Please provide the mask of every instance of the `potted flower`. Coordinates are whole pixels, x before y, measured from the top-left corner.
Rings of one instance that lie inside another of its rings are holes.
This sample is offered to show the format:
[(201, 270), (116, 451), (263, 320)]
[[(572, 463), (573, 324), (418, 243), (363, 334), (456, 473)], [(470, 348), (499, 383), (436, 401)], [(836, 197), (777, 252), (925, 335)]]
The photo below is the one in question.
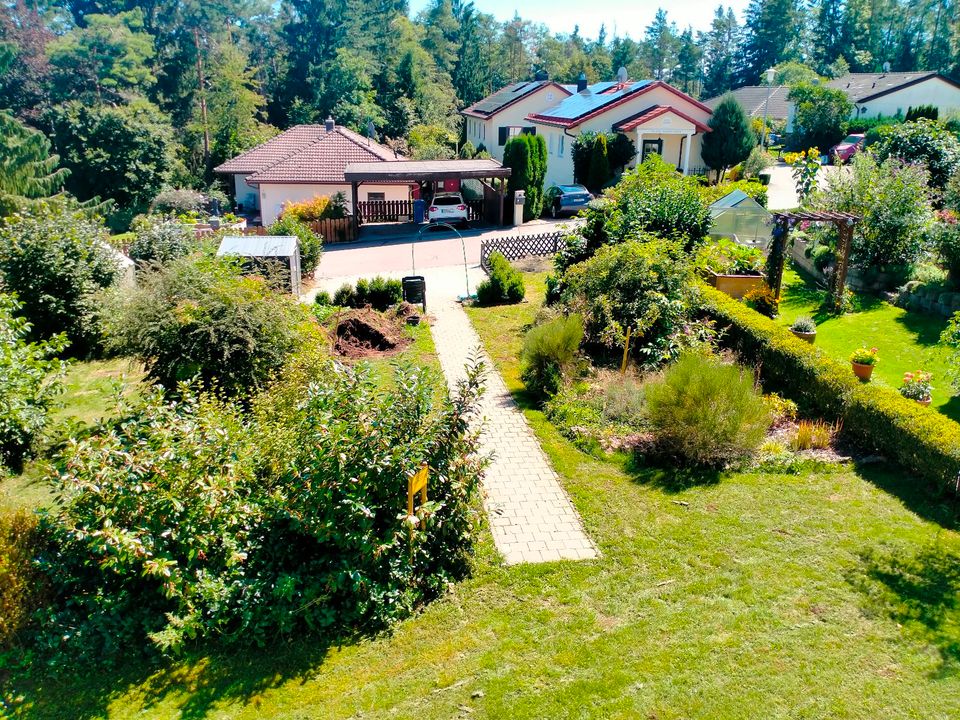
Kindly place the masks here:
[(875, 347), (871, 348), (861, 347), (853, 352), (850, 357), (851, 362), (854, 374), (860, 379), (866, 381), (870, 379), (874, 367), (878, 361), (878, 349)]
[(905, 372), (903, 379), (903, 383), (899, 390), (902, 396), (909, 399), (912, 399), (924, 406), (929, 406), (932, 400), (932, 386), (930, 383), (933, 374), (919, 370), (915, 372)]
[(816, 337), (816, 325), (812, 318), (802, 316), (797, 318), (789, 328), (795, 336), (813, 345)]

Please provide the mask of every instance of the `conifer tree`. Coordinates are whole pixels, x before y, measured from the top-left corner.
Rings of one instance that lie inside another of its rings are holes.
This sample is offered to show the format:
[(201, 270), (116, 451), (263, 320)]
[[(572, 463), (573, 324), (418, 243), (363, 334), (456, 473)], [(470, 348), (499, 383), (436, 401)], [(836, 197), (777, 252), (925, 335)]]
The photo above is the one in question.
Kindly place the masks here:
[(728, 94), (714, 110), (709, 122), (711, 130), (703, 136), (701, 155), (707, 166), (718, 172), (718, 182), (722, 180), (727, 169), (745, 160), (757, 142), (756, 136), (742, 107), (733, 96)]

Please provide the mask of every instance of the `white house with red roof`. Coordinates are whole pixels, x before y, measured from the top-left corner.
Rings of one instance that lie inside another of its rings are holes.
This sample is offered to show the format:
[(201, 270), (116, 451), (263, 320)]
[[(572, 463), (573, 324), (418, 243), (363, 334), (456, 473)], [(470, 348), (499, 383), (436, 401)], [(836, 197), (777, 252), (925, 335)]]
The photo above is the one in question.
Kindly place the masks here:
[(685, 174), (704, 173), (705, 169), (701, 156), (701, 144), (704, 133), (709, 132), (708, 122), (712, 113), (710, 108), (665, 82), (652, 80), (604, 82), (587, 85), (582, 78), (576, 92), (553, 105), (529, 114), (526, 119), (546, 140), (548, 152), (547, 186), (567, 184), (574, 182), (571, 148), (574, 141), (582, 132), (621, 132), (633, 141), (638, 153), (632, 164), (640, 162), (654, 152)]
[[(308, 200), (318, 195), (331, 195), (342, 191), (350, 206), (351, 184), (344, 179), (344, 168), (351, 163), (388, 162), (405, 159), (389, 148), (329, 120), (323, 125), (298, 125), (215, 168), (216, 173), (232, 176), (236, 202), (248, 210), (259, 210), (262, 224), (268, 225), (275, 221), (286, 203)], [(401, 181), (360, 185), (358, 201), (393, 200), (409, 200), (410, 185)]]

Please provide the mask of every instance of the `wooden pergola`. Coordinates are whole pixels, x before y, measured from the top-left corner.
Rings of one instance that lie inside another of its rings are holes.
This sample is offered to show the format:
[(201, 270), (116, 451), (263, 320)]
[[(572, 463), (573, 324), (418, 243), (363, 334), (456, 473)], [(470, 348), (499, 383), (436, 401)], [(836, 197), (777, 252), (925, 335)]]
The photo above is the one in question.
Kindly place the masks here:
[(837, 265), (830, 285), (830, 297), (835, 309), (842, 307), (845, 283), (849, 265), (850, 250), (855, 224), (861, 220), (859, 216), (851, 213), (832, 211), (797, 210), (797, 211), (772, 212), (774, 227), (767, 261), (768, 285), (774, 291), (776, 298), (780, 299), (785, 258), (790, 229), (798, 222), (831, 222), (837, 228), (839, 239), (837, 251)]

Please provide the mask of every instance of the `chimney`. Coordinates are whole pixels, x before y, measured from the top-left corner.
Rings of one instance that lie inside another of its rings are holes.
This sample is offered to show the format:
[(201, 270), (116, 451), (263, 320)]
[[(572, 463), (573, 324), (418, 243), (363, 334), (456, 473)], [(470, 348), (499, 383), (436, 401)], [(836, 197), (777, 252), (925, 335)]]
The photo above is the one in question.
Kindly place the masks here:
[(585, 73), (581, 72), (578, 78), (577, 83), (577, 92), (582, 92), (586, 91), (587, 87), (587, 81)]
[(332, 132), (335, 127), (335, 123), (332, 116), (328, 116), (325, 122), (325, 128), (327, 132)]

